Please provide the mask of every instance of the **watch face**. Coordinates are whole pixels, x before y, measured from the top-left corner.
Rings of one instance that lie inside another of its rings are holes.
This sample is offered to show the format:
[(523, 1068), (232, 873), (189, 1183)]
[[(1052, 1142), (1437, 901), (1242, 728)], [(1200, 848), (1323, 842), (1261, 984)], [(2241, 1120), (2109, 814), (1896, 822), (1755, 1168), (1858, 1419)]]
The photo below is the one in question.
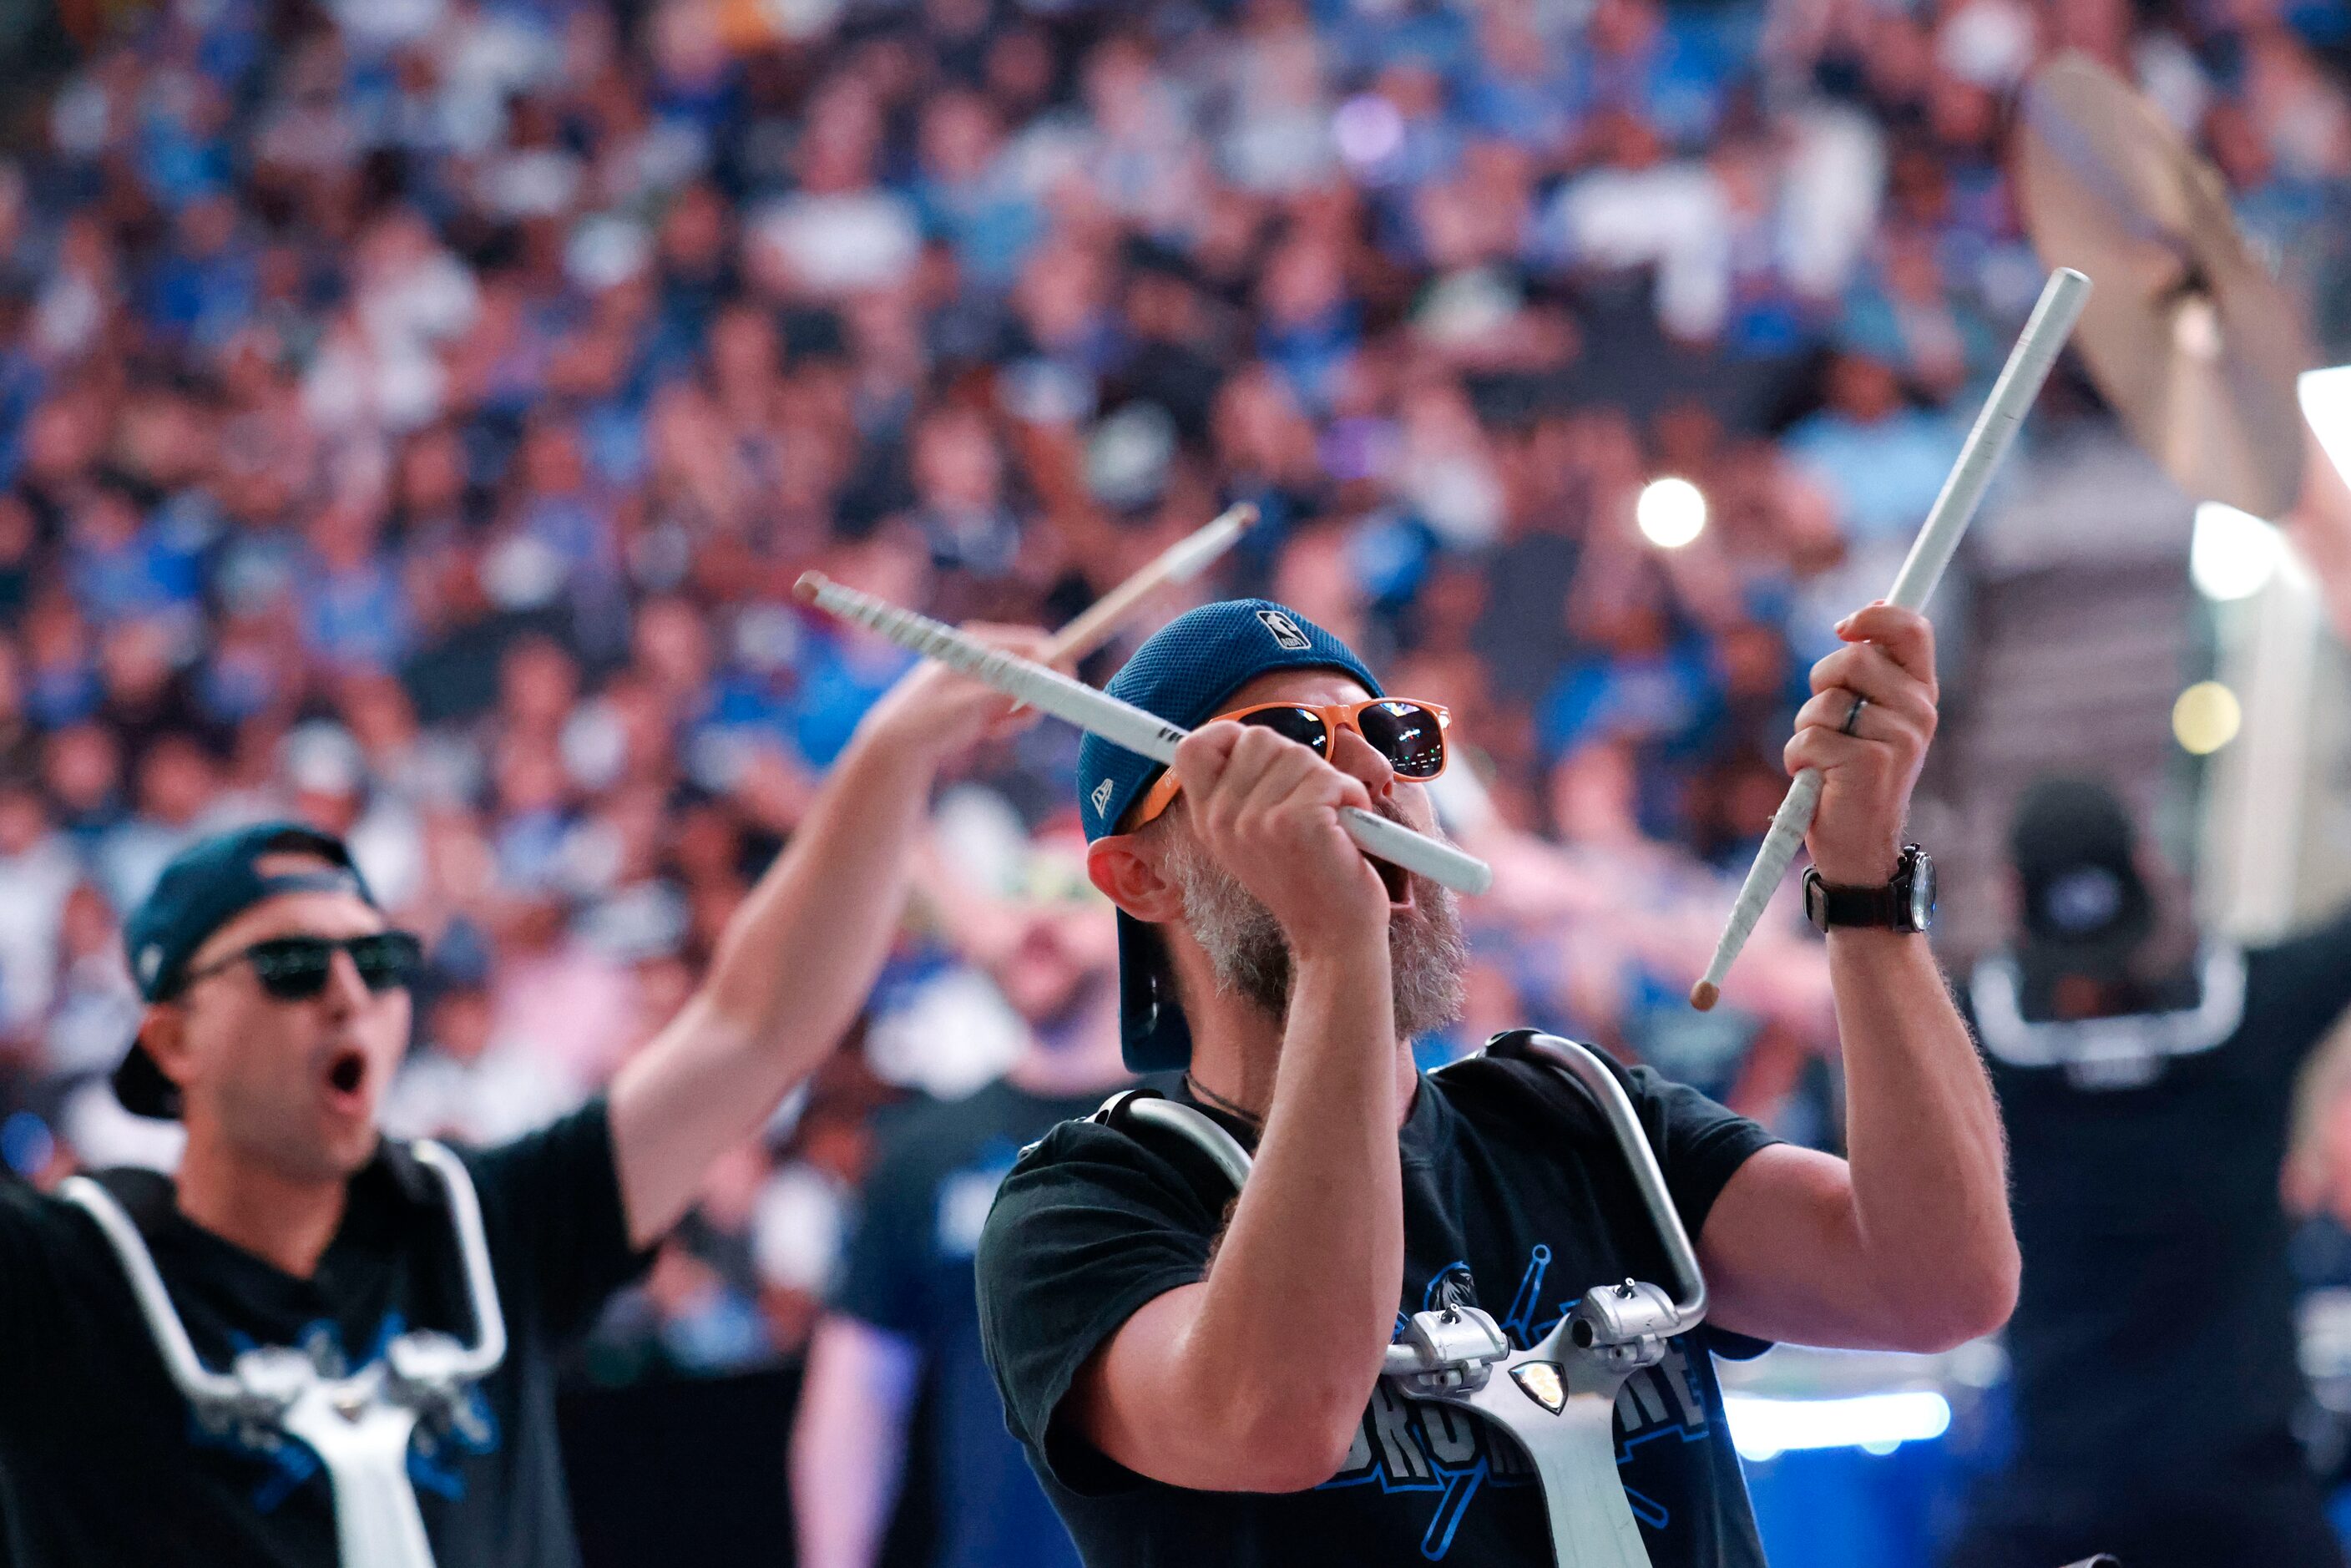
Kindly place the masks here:
[(1919, 850), (1913, 853), (1909, 915), (1910, 924), (1915, 930), (1924, 931), (1929, 928), (1936, 906), (1937, 894), (1937, 880), (1933, 862), (1926, 852)]

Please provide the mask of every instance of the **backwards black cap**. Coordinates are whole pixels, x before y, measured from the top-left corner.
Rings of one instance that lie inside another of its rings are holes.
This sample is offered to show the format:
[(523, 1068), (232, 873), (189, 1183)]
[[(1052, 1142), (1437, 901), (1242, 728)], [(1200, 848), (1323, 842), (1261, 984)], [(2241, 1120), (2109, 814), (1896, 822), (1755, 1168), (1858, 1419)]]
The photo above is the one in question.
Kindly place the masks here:
[(2137, 864), (2137, 831), (2124, 802), (2105, 784), (2085, 779), (2053, 777), (2036, 780), (2019, 800), (2009, 839), (2011, 862), (2022, 886), (2022, 945), (2060, 966), (2080, 971), (2103, 969), (2123, 963), (2153, 931), (2155, 906)]
[[(345, 891), (375, 904), (343, 841), (298, 822), (274, 820), (204, 839), (174, 857), (124, 925), (124, 942), (131, 975), (144, 1001), (165, 1001), (179, 989), (189, 959), (214, 932), (252, 905), (280, 894), (305, 891)], [(135, 1039), (111, 1080), (120, 1103), (137, 1115), (172, 1119), (180, 1113), (179, 1092)], [(260, 862), (272, 854), (298, 854), (327, 862), (321, 866), (268, 875), (260, 869)]]

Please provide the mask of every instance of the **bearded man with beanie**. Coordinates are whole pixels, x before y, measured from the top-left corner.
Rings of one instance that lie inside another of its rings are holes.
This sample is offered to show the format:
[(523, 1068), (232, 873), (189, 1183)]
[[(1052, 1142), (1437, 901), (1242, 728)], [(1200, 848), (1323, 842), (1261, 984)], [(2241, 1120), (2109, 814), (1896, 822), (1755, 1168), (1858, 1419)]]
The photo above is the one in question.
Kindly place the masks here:
[(2123, 801), (2098, 781), (2051, 777), (2021, 797), (2010, 832), (2016, 929), (2009, 949), (1977, 967), (1966, 996), (2012, 1138), (2015, 1221), (2025, 1263), (2021, 1301), (2008, 1332), (2018, 1442), (2007, 1469), (1985, 1481), (1952, 1563), (1955, 1568), (1997, 1568), (2111, 1552), (2130, 1568), (2201, 1568), (2230, 1562), (2279, 1568), (2332, 1568), (2344, 1561), (2291, 1425), (2303, 1394), (2280, 1182), (2301, 1066), (2351, 1006), (2351, 910), (2279, 945), (2250, 950), (2197, 932), (2181, 898), (2161, 894)]
[[(1542, 1568), (1553, 1560), (1541, 1490), (1506, 1437), (1460, 1410), (1395, 1398), (1380, 1373), (1405, 1319), (1427, 1309), (1480, 1306), (1524, 1349), (1593, 1285), (1657, 1274), (1661, 1247), (1607, 1126), (1567, 1082), (1530, 1062), (1490, 1056), (1421, 1076), (1409, 1040), (1458, 1015), (1466, 949), (1452, 894), (1358, 852), (1337, 814), (1350, 805), (1436, 833), (1426, 781), (1447, 764), (1443, 709), (1382, 686), (1356, 653), (1290, 609), (1255, 600), (1197, 608), (1150, 638), (1108, 689), (1191, 733), (1169, 770), (1090, 738), (1079, 762), (1092, 878), (1118, 907), (1126, 1062), (1138, 1071), (1183, 1070), (1182, 1097), (1255, 1152), (1237, 1200), (1170, 1150), (1116, 1125), (1066, 1123), (1027, 1151), (1003, 1184), (982, 1236), (977, 1268), (984, 1343), (1015, 1433), (1090, 1565), (1301, 1565), (1447, 1561), (1489, 1568)], [(1614, 1404), (1621, 1480), (1656, 1568), (1760, 1564), (1761, 1557), (1710, 1357), (1755, 1354), (1766, 1341), (1929, 1350), (1989, 1332), (2007, 1316), (2017, 1283), (2000, 1129), (1990, 1087), (1913, 919), (1874, 920), (1918, 859), (1900, 840), (1909, 793), (1936, 720), (1932, 638), (1923, 618), (1880, 604), (1847, 619), (1844, 647), (1819, 664), (1786, 762), (1827, 774), (1810, 847), (1836, 918), (1828, 941), (1850, 1087), (1850, 1162), (1797, 1148), (1646, 1068), (1615, 1068), (1712, 1291), (1708, 1322), (1673, 1339)]]

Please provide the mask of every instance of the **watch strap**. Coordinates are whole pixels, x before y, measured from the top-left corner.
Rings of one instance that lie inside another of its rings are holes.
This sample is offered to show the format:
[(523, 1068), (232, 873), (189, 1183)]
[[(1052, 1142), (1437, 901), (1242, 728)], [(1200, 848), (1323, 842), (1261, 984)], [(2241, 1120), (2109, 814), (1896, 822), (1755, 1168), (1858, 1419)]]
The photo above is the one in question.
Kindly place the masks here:
[(1925, 853), (1915, 844), (1904, 845), (1893, 876), (1884, 884), (1858, 886), (1828, 883), (1815, 869), (1808, 869), (1804, 875), (1805, 915), (1823, 932), (1838, 927), (1886, 929), (1907, 934), (1921, 933), (1926, 927), (1914, 917), (1913, 902), (1917, 891), (1916, 881), (1927, 864)]
[(1896, 882), (1874, 886), (1843, 886), (1821, 881), (1817, 883), (1824, 921), (1829, 926), (1906, 928), (1909, 891), (1901, 878)]

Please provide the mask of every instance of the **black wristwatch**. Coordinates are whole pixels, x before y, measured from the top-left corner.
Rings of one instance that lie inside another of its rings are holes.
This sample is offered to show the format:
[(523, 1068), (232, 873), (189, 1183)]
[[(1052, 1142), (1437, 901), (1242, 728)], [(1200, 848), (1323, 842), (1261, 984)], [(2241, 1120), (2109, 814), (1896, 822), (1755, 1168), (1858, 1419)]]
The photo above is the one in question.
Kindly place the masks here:
[(1807, 870), (1803, 882), (1805, 915), (1814, 927), (1824, 933), (1834, 927), (1877, 927), (1907, 934), (1924, 933), (1930, 928), (1936, 905), (1936, 873), (1930, 857), (1919, 845), (1904, 846), (1892, 880), (1881, 886), (1843, 886), (1826, 883), (1816, 870)]

